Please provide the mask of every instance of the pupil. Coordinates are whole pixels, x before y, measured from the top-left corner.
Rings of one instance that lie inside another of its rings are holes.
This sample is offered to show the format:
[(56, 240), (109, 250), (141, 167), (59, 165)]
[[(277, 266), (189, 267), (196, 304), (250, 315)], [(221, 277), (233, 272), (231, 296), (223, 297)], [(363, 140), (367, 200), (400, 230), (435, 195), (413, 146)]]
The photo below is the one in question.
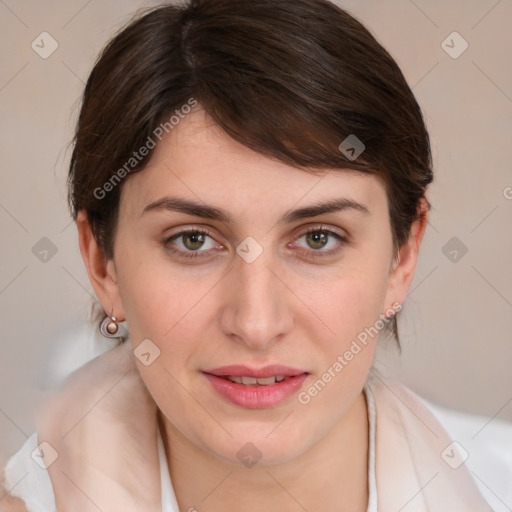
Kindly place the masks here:
[[(184, 245), (188, 248), (192, 250), (198, 249), (199, 248), (203, 245), (204, 241), (204, 235), (201, 233), (190, 233), (185, 235), (184, 236)], [(190, 244), (185, 241), (190, 240), (191, 242)]]
[[(313, 232), (308, 234), (308, 244), (312, 247), (315, 248), (322, 248), (327, 242), (327, 233), (326, 233), (322, 231), (317, 231), (319, 232)], [(310, 243), (309, 242), (312, 241), (312, 244)], [(319, 244), (320, 245), (315, 245), (315, 244)]]

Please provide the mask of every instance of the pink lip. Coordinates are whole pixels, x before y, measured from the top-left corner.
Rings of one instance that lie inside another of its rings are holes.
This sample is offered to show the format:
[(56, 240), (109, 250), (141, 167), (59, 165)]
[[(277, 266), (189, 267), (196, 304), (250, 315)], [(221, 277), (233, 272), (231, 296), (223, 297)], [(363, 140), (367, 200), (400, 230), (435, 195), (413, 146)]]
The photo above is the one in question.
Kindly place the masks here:
[(252, 369), (243, 365), (233, 365), (225, 366), (208, 370), (204, 370), (205, 373), (217, 376), (246, 376), (260, 378), (275, 376), (280, 376), (291, 377), (303, 374), (304, 373), (308, 373), (307, 371), (281, 365), (274, 364), (259, 368)]
[[(218, 393), (232, 403), (236, 405), (252, 409), (256, 409), (273, 407), (291, 396), (298, 391), (308, 377), (308, 373), (296, 374), (282, 381), (269, 385), (256, 385), (250, 386), (236, 383), (218, 376), (208, 373), (203, 372), (205, 376), (210, 382)], [(231, 371), (224, 375), (239, 376), (256, 376), (249, 373), (240, 373), (237, 375)], [(283, 373), (268, 373), (268, 367), (265, 367), (266, 376), (275, 375), (283, 375)]]

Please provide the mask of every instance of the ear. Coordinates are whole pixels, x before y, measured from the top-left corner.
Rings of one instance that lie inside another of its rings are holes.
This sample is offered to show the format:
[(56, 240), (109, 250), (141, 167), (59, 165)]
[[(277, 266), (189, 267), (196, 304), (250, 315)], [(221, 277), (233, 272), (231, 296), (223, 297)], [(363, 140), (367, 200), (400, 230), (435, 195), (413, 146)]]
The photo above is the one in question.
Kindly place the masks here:
[(80, 251), (86, 267), (91, 284), (101, 304), (106, 312), (111, 316), (115, 316), (118, 321), (123, 321), (125, 318), (124, 310), (119, 292), (114, 260), (113, 259), (107, 260), (104, 251), (99, 247), (91, 229), (86, 212), (83, 210), (78, 213), (76, 222), (78, 230)]
[(425, 198), (422, 198), (418, 206), (418, 218), (412, 223), (408, 240), (402, 246), (399, 250), (392, 267), (388, 282), (388, 287), (384, 304), (388, 308), (392, 308), (392, 305), (397, 302), (402, 305), (405, 300), (413, 278), (419, 252), (420, 245), (427, 225), (429, 212), (429, 204)]

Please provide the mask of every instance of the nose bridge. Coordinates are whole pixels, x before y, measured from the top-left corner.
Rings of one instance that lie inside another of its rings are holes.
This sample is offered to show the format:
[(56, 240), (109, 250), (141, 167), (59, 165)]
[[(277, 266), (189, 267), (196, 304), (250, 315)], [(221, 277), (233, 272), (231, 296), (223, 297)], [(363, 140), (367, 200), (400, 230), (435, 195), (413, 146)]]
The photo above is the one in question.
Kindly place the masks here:
[[(254, 348), (264, 348), (281, 334), (285, 333), (290, 329), (292, 322), (292, 317), (286, 295), (286, 288), (276, 276), (272, 270), (273, 257), (270, 248), (260, 254), (252, 261), (241, 256), (234, 262), (235, 267), (231, 273), (229, 298), (225, 306), (221, 323), (225, 334), (235, 338)], [(244, 247), (241, 243), (239, 249)]]

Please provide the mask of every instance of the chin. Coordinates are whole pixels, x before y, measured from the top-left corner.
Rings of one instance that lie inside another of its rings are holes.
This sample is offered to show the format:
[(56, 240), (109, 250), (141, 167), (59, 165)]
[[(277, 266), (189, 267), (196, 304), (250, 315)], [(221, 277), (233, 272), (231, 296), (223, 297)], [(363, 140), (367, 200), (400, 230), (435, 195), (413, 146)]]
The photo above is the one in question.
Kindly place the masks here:
[(247, 435), (228, 429), (233, 434), (233, 438), (224, 438), (222, 443), (217, 439), (212, 445), (210, 440), (205, 440), (205, 445), (212, 454), (230, 464), (249, 468), (254, 467), (268, 466), (286, 463), (300, 456), (314, 441), (298, 431), (291, 433), (284, 428), (279, 432), (280, 427), (265, 428), (263, 432), (260, 426), (246, 429)]

